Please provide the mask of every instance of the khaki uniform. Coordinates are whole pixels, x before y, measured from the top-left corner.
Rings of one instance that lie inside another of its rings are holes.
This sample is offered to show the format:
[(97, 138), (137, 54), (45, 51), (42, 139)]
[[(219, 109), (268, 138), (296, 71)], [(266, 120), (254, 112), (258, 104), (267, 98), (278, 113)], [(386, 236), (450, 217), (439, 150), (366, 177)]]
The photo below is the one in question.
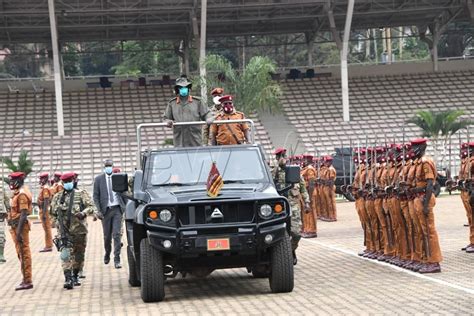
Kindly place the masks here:
[[(425, 193), (417, 193), (414, 202), (415, 211), (418, 218), (421, 223), (423, 234), (423, 236), (428, 237), (429, 253), (425, 253), (427, 263), (438, 263), (442, 261), (442, 256), (437, 232), (436, 230), (433, 209), (436, 203), (436, 199), (434, 193), (431, 196), (431, 198), (428, 204), (428, 215), (424, 215), (423, 210), (423, 201), (425, 197)], [(435, 181), (437, 175), (435, 163), (430, 158), (422, 157), (416, 162), (415, 181), (416, 188), (422, 188), (427, 186), (427, 180)]]
[(40, 186), (39, 194), (37, 200), (40, 210), (40, 215), (39, 213), (40, 218), (45, 234), (45, 248), (53, 248), (52, 235), (51, 220), (49, 214), (49, 205), (52, 199), (52, 190), (46, 185)]
[(336, 169), (332, 166), (324, 168), (321, 175), (321, 179), (324, 181), (332, 181), (332, 184), (324, 183), (321, 189), (322, 204), (324, 208), (327, 213), (327, 218), (331, 220), (336, 220), (337, 216), (335, 196), (335, 187), (334, 182), (336, 178)]
[[(221, 124), (223, 125), (212, 124), (210, 128), (210, 135), (215, 135), (217, 143), (217, 145), (232, 145), (241, 144), (246, 142), (245, 135), (245, 131), (249, 130), (248, 124), (244, 123), (236, 123), (234, 124)], [(236, 111), (231, 114), (227, 114), (223, 112), (217, 115), (214, 122), (228, 120), (238, 120), (245, 119), (244, 113)]]
[(387, 184), (387, 176), (388, 172), (386, 164), (381, 164), (378, 168), (375, 181), (376, 181), (376, 185), (379, 190), (380, 191), (376, 193), (376, 197), (374, 202), (375, 210), (377, 217), (379, 221), (379, 227), (381, 231), (381, 235), (384, 255), (389, 256), (393, 256), (393, 245), (391, 244), (392, 228), (389, 221), (387, 222), (386, 216), (387, 208), (386, 199), (384, 199), (384, 195), (382, 191)]
[[(403, 259), (407, 257), (407, 251), (408, 253), (407, 244), (406, 232), (405, 230), (404, 219), (401, 208), (400, 199), (395, 195), (391, 195), (387, 200), (387, 204), (390, 214), (392, 221), (392, 228), (394, 233), (395, 247), (395, 256), (400, 259)], [(395, 163), (391, 163), (388, 176), (389, 178), (394, 179), (398, 176), (399, 172), (399, 167)]]
[(22, 211), (22, 210), (26, 210), (27, 214), (31, 216), (32, 210), (32, 194), (25, 188), (21, 188), (13, 192), (10, 201), (11, 209), (8, 218), (8, 222), (10, 226), (10, 232), (15, 245), (16, 251), (21, 264), (21, 267), (24, 283), (32, 283), (32, 260), (29, 242), (30, 223), (28, 219), (26, 220), (21, 233), (22, 239), (22, 243), (18, 242), (16, 235), (16, 231), (18, 226)]
[[(88, 193), (84, 190), (73, 189), (71, 192), (63, 191), (63, 193), (55, 195), (51, 203), (50, 214), (58, 230), (58, 238), (66, 240), (65, 245), (60, 251), (60, 256), (62, 263), (62, 267), (65, 273), (74, 271), (75, 275), (82, 269), (84, 264), (84, 259), (87, 242), (87, 235), (88, 231), (86, 218), (80, 220), (76, 215), (81, 212), (87, 215), (91, 215), (95, 213), (96, 209), (91, 198)], [(72, 213), (68, 214), (69, 207), (72, 192), (74, 193), (71, 210)], [(62, 225), (58, 222), (62, 219)]]
[[(288, 198), (291, 210), (291, 233), (290, 231), (291, 238), (292, 250), (294, 251), (298, 247), (298, 243), (301, 238), (301, 225), (302, 227), (301, 214), (302, 210), (300, 206), (300, 196), (302, 196), (306, 204), (310, 202), (308, 193), (306, 189), (306, 185), (303, 178), (301, 178), (300, 183), (293, 185), (293, 188), (288, 191)], [(286, 186), (285, 177), (285, 169), (276, 166), (273, 170), (273, 176), (276, 185), (278, 189)]]
[[(175, 122), (190, 122), (205, 121), (212, 118), (212, 114), (206, 105), (202, 104), (199, 98), (190, 96), (186, 98), (177, 97), (170, 100), (166, 108), (163, 116), (164, 120), (171, 120)], [(201, 146), (203, 142), (203, 129), (201, 125), (196, 125), (194, 126), (177, 126), (173, 127), (173, 132), (174, 146), (179, 147), (190, 147)]]
[(308, 192), (310, 198), (311, 208), (312, 212), (304, 213), (302, 218), (303, 224), (303, 233), (309, 236), (317, 234), (317, 214), (315, 206), (315, 202), (314, 200), (315, 198), (314, 191), (317, 191), (314, 187), (313, 192), (309, 192), (309, 188), (310, 182), (315, 183), (316, 179), (316, 170), (313, 166), (309, 165), (302, 169), (301, 174), (306, 184), (306, 188)]
[[(472, 209), (470, 203), (470, 192), (466, 189), (461, 189), (461, 199), (465, 208), (468, 221), (469, 225), (469, 241), (471, 245), (474, 245), (474, 226), (472, 213)], [(462, 159), (461, 163), (461, 167), (459, 173), (459, 181), (469, 180), (469, 158), (465, 157), (467, 158)], [(474, 157), (470, 157), (471, 161), (470, 163), (471, 169), (471, 178), (474, 173)]]
[(366, 211), (365, 204), (365, 199), (362, 193), (359, 196), (359, 190), (363, 190), (366, 179), (366, 167), (364, 163), (360, 163), (355, 174), (353, 185), (353, 194), (356, 199), (355, 201), (355, 205), (364, 233), (364, 238), (365, 242), (364, 245), (367, 251), (375, 251), (375, 245), (372, 236), (370, 222), (369, 218)]
[[(419, 219), (417, 215), (414, 203), (415, 198), (415, 194), (408, 194), (408, 205), (410, 216), (412, 220), (413, 228), (412, 239), (413, 237), (412, 246), (413, 246), (411, 260), (417, 262), (422, 262), (423, 258), (423, 231), (421, 226), (422, 224)], [(407, 162), (408, 169), (407, 170), (407, 174), (406, 183), (409, 188), (415, 187), (415, 175), (418, 159), (414, 159)]]
[[(371, 234), (371, 238), (373, 242), (373, 247), (371, 251), (381, 252), (383, 248), (382, 242), (380, 236), (380, 230), (379, 226), (378, 217), (375, 208), (375, 197), (371, 194), (366, 196), (365, 201), (365, 209), (368, 217)], [(375, 166), (368, 166), (367, 174), (368, 172), (368, 176), (372, 178), (375, 171)]]
[(64, 189), (64, 188), (61, 182), (58, 182), (54, 183), (50, 188), (50, 192), (51, 190), (52, 196), (53, 196), (59, 192), (63, 191)]
[[(7, 210), (7, 206), (8, 202), (6, 200), (2, 200), (0, 204), (0, 263), (6, 262), (3, 256), (6, 240), (6, 230), (7, 214), (8, 216)], [(7, 198), (5, 197), (0, 196), (0, 198), (5, 199)]]

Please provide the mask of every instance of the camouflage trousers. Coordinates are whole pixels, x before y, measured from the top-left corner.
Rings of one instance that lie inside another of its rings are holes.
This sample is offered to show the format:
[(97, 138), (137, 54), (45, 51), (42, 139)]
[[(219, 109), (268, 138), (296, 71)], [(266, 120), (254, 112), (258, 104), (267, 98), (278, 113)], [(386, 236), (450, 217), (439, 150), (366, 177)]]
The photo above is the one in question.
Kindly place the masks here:
[(80, 271), (83, 269), (85, 256), (85, 252), (87, 244), (87, 234), (80, 234), (71, 236), (72, 247), (65, 247), (61, 250), (60, 254), (60, 258), (62, 263), (62, 267), (64, 272)]
[(5, 246), (6, 239), (6, 235), (5, 231), (6, 231), (5, 225), (6, 221), (4, 220), (0, 220), (0, 248), (4, 248)]
[(296, 250), (298, 246), (298, 244), (301, 238), (301, 229), (302, 225), (301, 214), (301, 209), (299, 199), (289, 199), (291, 211), (291, 229), (290, 233), (292, 250)]

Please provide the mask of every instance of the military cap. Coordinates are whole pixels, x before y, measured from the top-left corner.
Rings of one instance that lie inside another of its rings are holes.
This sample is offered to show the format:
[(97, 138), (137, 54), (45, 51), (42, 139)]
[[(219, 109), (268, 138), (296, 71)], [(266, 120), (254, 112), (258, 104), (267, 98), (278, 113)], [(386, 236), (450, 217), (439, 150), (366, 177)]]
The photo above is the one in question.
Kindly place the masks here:
[(220, 95), (224, 93), (224, 89), (219, 87), (214, 88), (211, 92), (212, 97), (213, 96)]
[(23, 172), (17, 171), (18, 172), (14, 172), (9, 175), (9, 178), (12, 180), (20, 179), (24, 179), (26, 176), (27, 175)]
[(104, 166), (113, 166), (113, 161), (110, 159), (105, 159), (104, 162)]
[(333, 161), (333, 157), (329, 155), (325, 156), (324, 157), (324, 161)]
[(471, 149), (472, 148), (474, 147), (474, 142), (469, 142), (468, 145)]
[(303, 159), (312, 160), (313, 160), (313, 155), (309, 154), (304, 154), (302, 155)]
[(41, 178), (49, 178), (49, 173), (47, 172), (43, 172), (41, 173), (40, 173), (38, 177)]
[(76, 173), (74, 172), (67, 172), (63, 174), (62, 175), (60, 179), (64, 182), (68, 182), (73, 181), (76, 176)]
[(410, 141), (410, 144), (413, 146), (419, 145), (426, 144), (427, 140), (428, 139), (421, 138), (417, 138), (419, 139), (414, 139)]
[(287, 150), (285, 148), (279, 147), (281, 148), (277, 148), (274, 152), (274, 155), (278, 155), (285, 154)]
[(62, 173), (60, 172), (54, 172), (54, 177), (61, 177), (62, 175)]
[(299, 160), (303, 159), (303, 155), (295, 155), (295, 159), (298, 160)]
[(187, 87), (192, 85), (192, 84), (188, 79), (187, 77), (183, 76), (177, 79), (176, 80), (175, 87)]
[(221, 104), (225, 102), (233, 102), (233, 97), (230, 95), (226, 95), (221, 97), (220, 96), (219, 101)]

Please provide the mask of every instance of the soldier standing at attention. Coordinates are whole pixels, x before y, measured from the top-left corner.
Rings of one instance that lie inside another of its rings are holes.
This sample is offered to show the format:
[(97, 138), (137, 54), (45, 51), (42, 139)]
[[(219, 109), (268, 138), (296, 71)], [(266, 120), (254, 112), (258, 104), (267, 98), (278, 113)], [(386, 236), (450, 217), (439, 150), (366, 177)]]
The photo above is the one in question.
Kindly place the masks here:
[(27, 217), (32, 211), (32, 196), (30, 192), (22, 186), (26, 177), (25, 173), (21, 172), (14, 172), (9, 175), (9, 185), (12, 192), (10, 206), (11, 208), (8, 220), (11, 236), (14, 241), (18, 257), (20, 261), (23, 280), (14, 290), (24, 290), (33, 288), (32, 277), (32, 266), (31, 253), (29, 245), (29, 238), (30, 224)]
[(56, 223), (58, 230), (58, 235), (55, 239), (55, 243), (60, 253), (60, 257), (65, 278), (64, 288), (71, 289), (75, 286), (80, 286), (79, 273), (83, 267), (88, 231), (86, 217), (95, 213), (96, 210), (91, 198), (85, 191), (74, 189), (74, 183), (75, 173), (69, 171), (61, 176), (64, 186), (62, 193), (54, 195), (50, 208), (51, 216)]
[(51, 180), (51, 184), (50, 189), (52, 193), (52, 197), (53, 196), (57, 193), (63, 190), (63, 186), (61, 182), (60, 183), (60, 179), (62, 175), (63, 174), (59, 172), (55, 172), (54, 175), (53, 179)]
[[(296, 251), (301, 237), (301, 227), (302, 223), (301, 219), (300, 196), (302, 195), (305, 202), (305, 212), (308, 213), (311, 211), (310, 206), (310, 201), (304, 180), (301, 177), (300, 183), (292, 185), (288, 192), (285, 196), (288, 198), (291, 210), (291, 229), (290, 233), (293, 257), (293, 264), (297, 263)], [(272, 171), (273, 179), (278, 190), (287, 187), (285, 169), (287, 161), (286, 158), (286, 149), (282, 148), (277, 148), (274, 153), (277, 163)]]
[(326, 210), (327, 214), (327, 221), (337, 221), (337, 216), (335, 196), (335, 187), (336, 171), (332, 164), (333, 160), (332, 156), (325, 156), (324, 159), (325, 170), (322, 174), (323, 186), (322, 190), (323, 204)]
[[(206, 105), (202, 104), (200, 99), (190, 94), (192, 86), (192, 83), (185, 77), (181, 77), (176, 80), (175, 91), (176, 97), (169, 101), (164, 113), (163, 118), (168, 127), (173, 127), (174, 122), (192, 122), (205, 121), (209, 124), (211, 123), (213, 118), (211, 113)], [(175, 126), (173, 129), (173, 134), (174, 146), (179, 147), (189, 147), (202, 146), (203, 142), (203, 133), (202, 126), (198, 125), (193, 125), (189, 126)]]
[(469, 244), (461, 249), (469, 253), (474, 253), (474, 225), (472, 215), (471, 198), (472, 192), (470, 192), (471, 179), (473, 174), (472, 170), (474, 166), (474, 158), (472, 153), (474, 146), (474, 142), (470, 142), (461, 145), (461, 152), (460, 156), (461, 160), (461, 165), (459, 173), (459, 181), (463, 183), (468, 184), (460, 187), (461, 192), (460, 196), (466, 211), (469, 227)]
[(315, 207), (315, 203), (314, 199), (315, 197), (314, 193), (315, 189), (316, 173), (316, 169), (312, 166), (313, 160), (313, 156), (309, 154), (304, 154), (303, 157), (301, 175), (305, 181), (307, 190), (310, 198), (311, 208), (311, 212), (303, 214), (303, 230), (302, 237), (307, 238), (312, 238), (317, 237), (317, 215)]
[(437, 232), (435, 227), (435, 223), (433, 209), (436, 203), (436, 199), (434, 193), (434, 185), (437, 174), (436, 167), (432, 159), (425, 156), (425, 151), (427, 147), (427, 139), (416, 139), (411, 141), (411, 145), (416, 158), (418, 159), (415, 169), (415, 186), (412, 190), (415, 196), (414, 205), (415, 211), (418, 218), (421, 223), (424, 238), (426, 262), (418, 271), (420, 273), (434, 273), (441, 272), (440, 262), (442, 261), (442, 256)]
[(51, 252), (53, 247), (51, 222), (48, 211), (52, 196), (51, 190), (48, 185), (49, 174), (46, 172), (39, 174), (39, 180), (40, 188), (37, 200), (40, 210), (39, 216), (44, 230), (45, 236), (45, 247), (39, 251), (41, 252)]
[[(234, 123), (232, 124), (212, 124), (210, 128), (210, 137), (212, 145), (233, 145), (247, 143), (250, 141), (250, 134), (248, 124), (244, 123)], [(217, 115), (214, 122), (228, 120), (240, 120), (245, 119), (244, 113), (235, 110), (232, 97), (233, 96), (227, 95), (219, 99), (222, 105), (222, 112)]]
[[(5, 228), (6, 221), (8, 214), (9, 206), (8, 199), (4, 193), (3, 191), (3, 187), (2, 188), (2, 195), (1, 197), (3, 200), (0, 205), (0, 264), (6, 262), (4, 255), (5, 241), (6, 243)], [(3, 186), (3, 185), (3, 181), (1, 185)], [(2, 181), (1, 178), (0, 181)]]

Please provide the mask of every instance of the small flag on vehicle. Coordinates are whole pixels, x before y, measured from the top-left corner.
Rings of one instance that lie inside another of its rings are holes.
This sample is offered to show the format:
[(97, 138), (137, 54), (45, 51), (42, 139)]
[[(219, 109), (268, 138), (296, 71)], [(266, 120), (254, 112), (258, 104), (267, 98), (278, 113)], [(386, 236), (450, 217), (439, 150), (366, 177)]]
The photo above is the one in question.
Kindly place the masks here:
[(215, 162), (213, 162), (208, 176), (207, 183), (207, 192), (208, 196), (213, 197), (217, 197), (223, 185), (223, 180), (218, 170)]

